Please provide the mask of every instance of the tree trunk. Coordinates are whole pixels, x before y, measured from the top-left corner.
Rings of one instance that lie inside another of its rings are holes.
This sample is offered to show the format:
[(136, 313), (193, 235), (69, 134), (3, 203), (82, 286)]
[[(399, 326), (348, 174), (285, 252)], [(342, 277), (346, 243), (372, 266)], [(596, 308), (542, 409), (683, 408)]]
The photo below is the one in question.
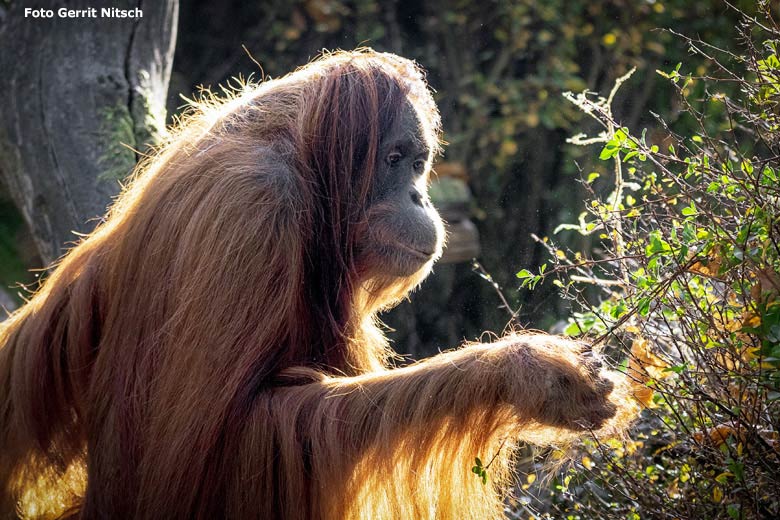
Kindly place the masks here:
[[(102, 17), (101, 7), (96, 8), (95, 18), (61, 18), (57, 12), (66, 2), (43, 0), (33, 4), (35, 9), (51, 9), (53, 16), (48, 18), (25, 17), (25, 2), (11, 2), (6, 11), (0, 7), (0, 175), (30, 229), (43, 262), (48, 263), (60, 256), (75, 237), (72, 231), (89, 232), (119, 189), (119, 181), (131, 171), (144, 150), (165, 127), (165, 103), (175, 43), (179, 0), (114, 0), (110, 6), (120, 9), (141, 8), (141, 18), (120, 18)], [(78, 10), (89, 8), (89, 1), (67, 2), (67, 9)]]

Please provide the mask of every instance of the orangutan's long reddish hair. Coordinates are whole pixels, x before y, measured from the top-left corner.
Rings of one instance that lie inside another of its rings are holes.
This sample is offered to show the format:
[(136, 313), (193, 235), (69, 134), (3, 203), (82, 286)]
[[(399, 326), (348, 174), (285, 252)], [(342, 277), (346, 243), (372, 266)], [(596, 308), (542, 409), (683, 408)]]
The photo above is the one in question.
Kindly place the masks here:
[[(374, 177), (380, 138), (394, 123), (406, 99), (414, 105), (429, 148), (438, 145), (439, 117), (420, 71), (407, 60), (366, 50), (328, 55), (282, 79), (266, 82), (226, 101), (204, 101), (153, 158), (143, 163), (100, 227), (65, 256), (31, 300), (0, 326), (0, 517), (169, 518), (355, 519), (360, 518), (500, 518), (511, 449), (497, 450), (503, 438), (549, 440), (571, 436), (570, 417), (589, 417), (599, 424), (616, 409), (594, 390), (600, 382), (569, 341), (543, 336), (508, 337), (493, 345), (473, 345), (403, 369), (388, 369), (388, 345), (375, 323), (375, 313), (399, 300), (427, 274), (427, 268), (411, 277), (366, 276), (356, 259), (358, 234)], [(487, 487), (468, 470), (475, 455), (489, 459), (497, 454)], [(620, 404), (622, 383), (616, 379), (611, 401)], [(634, 410), (623, 405), (614, 423), (623, 422)]]

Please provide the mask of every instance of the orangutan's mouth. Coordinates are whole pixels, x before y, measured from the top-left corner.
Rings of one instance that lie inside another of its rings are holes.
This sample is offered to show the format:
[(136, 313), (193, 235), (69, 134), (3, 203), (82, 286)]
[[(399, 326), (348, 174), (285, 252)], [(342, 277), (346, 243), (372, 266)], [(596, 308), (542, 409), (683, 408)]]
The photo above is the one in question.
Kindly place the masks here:
[(419, 259), (425, 261), (429, 260), (434, 254), (434, 252), (428, 251), (409, 245), (397, 241), (395, 245), (409, 255)]

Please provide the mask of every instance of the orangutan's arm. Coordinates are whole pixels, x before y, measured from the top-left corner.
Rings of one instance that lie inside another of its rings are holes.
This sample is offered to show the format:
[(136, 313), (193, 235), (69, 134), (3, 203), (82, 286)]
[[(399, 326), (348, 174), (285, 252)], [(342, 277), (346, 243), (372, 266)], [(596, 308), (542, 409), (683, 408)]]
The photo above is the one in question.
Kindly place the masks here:
[(615, 413), (615, 407), (607, 398), (613, 384), (598, 375), (598, 367), (584, 357), (575, 343), (547, 335), (509, 336), (496, 344), (471, 346), (439, 355), (407, 367), (354, 377), (340, 378), (323, 377), (315, 382), (276, 390), (274, 407), (286, 417), (297, 416), (297, 432), (307, 431), (309, 439), (337, 439), (351, 449), (361, 450), (373, 443), (391, 442), (402, 433), (438, 427), (445, 421), (467, 421), (485, 414), (501, 414), (505, 421), (532, 423), (573, 430), (599, 426)]

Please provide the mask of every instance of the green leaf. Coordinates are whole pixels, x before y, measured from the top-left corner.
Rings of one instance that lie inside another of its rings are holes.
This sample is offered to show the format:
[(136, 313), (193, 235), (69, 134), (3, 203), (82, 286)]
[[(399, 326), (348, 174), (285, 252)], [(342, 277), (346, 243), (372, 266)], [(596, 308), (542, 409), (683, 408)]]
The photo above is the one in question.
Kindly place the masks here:
[(617, 155), (620, 150), (620, 148), (611, 142), (606, 144), (599, 155), (599, 159), (604, 160), (608, 160)]
[(728, 478), (734, 475), (728, 472), (724, 472), (715, 477), (715, 481), (721, 484), (725, 484), (728, 482)]
[(691, 201), (689, 206), (682, 209), (682, 215), (687, 216), (694, 216), (698, 213), (694, 203), (695, 202)]
[(660, 235), (657, 231), (651, 233), (650, 237), (650, 242), (646, 249), (646, 255), (650, 256), (656, 253), (659, 253), (671, 251), (671, 247), (665, 240), (661, 239)]
[(746, 159), (742, 161), (740, 166), (742, 171), (749, 175), (753, 173), (754, 169), (752, 165), (751, 161), (750, 161)]
[(682, 234), (682, 238), (685, 243), (688, 244), (696, 240), (696, 231), (694, 226), (690, 222), (686, 222), (683, 227)]
[(683, 364), (671, 366), (663, 368), (664, 373), (665, 372), (672, 372), (678, 374), (680, 374), (688, 369), (689, 367), (687, 363), (683, 363)]
[(637, 306), (637, 310), (641, 316), (647, 316), (649, 313), (651, 299), (649, 298), (643, 298), (639, 300)]
[(564, 335), (572, 337), (578, 335), (582, 333), (581, 329), (577, 322), (571, 322), (563, 331)]
[(778, 178), (777, 171), (767, 165), (762, 172), (761, 183), (766, 186), (772, 186), (778, 182)]

